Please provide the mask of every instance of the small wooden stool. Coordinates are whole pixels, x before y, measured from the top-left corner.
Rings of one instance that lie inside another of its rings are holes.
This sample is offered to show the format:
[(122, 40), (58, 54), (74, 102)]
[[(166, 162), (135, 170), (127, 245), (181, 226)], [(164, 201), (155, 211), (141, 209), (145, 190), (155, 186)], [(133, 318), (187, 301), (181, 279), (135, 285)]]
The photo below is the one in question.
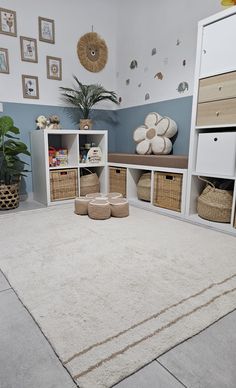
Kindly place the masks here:
[(126, 198), (116, 198), (116, 199), (112, 199), (110, 200), (111, 214), (114, 217), (127, 217), (129, 214), (129, 204)]
[(91, 200), (85, 197), (78, 197), (76, 198), (74, 203), (75, 207), (75, 213), (79, 215), (87, 215), (88, 213), (88, 205)]
[(110, 218), (111, 214), (111, 210), (110, 205), (107, 199), (103, 198), (97, 198), (95, 199), (90, 201), (88, 205), (88, 214), (90, 218), (98, 220), (104, 220)]

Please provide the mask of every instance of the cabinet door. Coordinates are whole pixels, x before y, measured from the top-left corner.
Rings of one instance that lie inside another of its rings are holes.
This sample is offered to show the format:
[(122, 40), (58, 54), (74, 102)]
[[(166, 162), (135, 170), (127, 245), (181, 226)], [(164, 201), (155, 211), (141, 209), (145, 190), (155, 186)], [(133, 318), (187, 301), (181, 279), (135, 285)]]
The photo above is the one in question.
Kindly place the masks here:
[(233, 15), (220, 20), (204, 27), (203, 30), (202, 51), (201, 56), (200, 77), (202, 78), (211, 75), (217, 74), (224, 73), (228, 71), (235, 70), (236, 66), (236, 47), (235, 43), (236, 29), (236, 14)]

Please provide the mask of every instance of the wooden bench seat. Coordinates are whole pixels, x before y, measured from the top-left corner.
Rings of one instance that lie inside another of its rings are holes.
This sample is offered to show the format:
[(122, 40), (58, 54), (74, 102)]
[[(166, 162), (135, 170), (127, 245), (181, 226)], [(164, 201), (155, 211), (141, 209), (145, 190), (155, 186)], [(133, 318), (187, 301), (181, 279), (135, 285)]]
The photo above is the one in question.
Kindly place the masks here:
[(183, 169), (187, 169), (188, 165), (188, 156), (184, 155), (143, 155), (123, 153), (108, 153), (108, 162), (111, 163), (128, 164), (137, 165), (141, 165), (159, 167), (176, 168)]

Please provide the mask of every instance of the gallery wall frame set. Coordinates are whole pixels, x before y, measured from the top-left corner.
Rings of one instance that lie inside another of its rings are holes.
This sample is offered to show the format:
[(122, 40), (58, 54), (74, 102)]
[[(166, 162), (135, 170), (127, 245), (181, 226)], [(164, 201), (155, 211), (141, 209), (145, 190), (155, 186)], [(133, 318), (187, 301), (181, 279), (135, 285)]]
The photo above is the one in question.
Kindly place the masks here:
[(20, 36), (21, 57), (21, 60), (24, 61), (37, 63), (38, 61), (37, 41), (36, 39), (27, 37)]
[(17, 27), (16, 16), (16, 12), (8, 9), (2, 8), (0, 8), (0, 33), (3, 34), (13, 36), (17, 36)]
[(9, 73), (9, 64), (8, 49), (4, 48), (0, 48), (0, 73), (10, 74)]
[(39, 31), (39, 40), (44, 42), (54, 44), (55, 42), (55, 27), (54, 20), (45, 18), (43, 17), (38, 17)]
[(38, 78), (37, 76), (25, 75), (26, 74), (22, 75), (22, 84), (23, 96), (24, 98), (35, 99), (39, 99), (39, 87)]

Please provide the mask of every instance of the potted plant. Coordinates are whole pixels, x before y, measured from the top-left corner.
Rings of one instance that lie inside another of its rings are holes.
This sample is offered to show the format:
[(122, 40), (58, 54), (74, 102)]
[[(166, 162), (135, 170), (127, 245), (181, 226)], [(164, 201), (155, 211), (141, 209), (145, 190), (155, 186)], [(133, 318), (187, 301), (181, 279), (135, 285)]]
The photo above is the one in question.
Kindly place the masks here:
[(99, 84), (95, 84), (85, 85), (80, 82), (76, 76), (72, 76), (76, 82), (76, 85), (74, 89), (64, 87), (60, 87), (64, 100), (75, 106), (79, 109), (80, 123), (80, 129), (91, 129), (92, 123), (90, 116), (92, 108), (98, 103), (102, 101), (111, 101), (112, 103), (119, 104), (116, 93), (112, 91), (109, 91)]
[(24, 176), (26, 162), (20, 160), (19, 155), (22, 154), (30, 156), (30, 152), (28, 151), (27, 146), (22, 142), (18, 140), (20, 139), (16, 136), (20, 133), (19, 129), (14, 126), (14, 123), (12, 118), (8, 116), (2, 116), (0, 119), (0, 210), (7, 210), (15, 208), (19, 206), (19, 191), (20, 177)]

